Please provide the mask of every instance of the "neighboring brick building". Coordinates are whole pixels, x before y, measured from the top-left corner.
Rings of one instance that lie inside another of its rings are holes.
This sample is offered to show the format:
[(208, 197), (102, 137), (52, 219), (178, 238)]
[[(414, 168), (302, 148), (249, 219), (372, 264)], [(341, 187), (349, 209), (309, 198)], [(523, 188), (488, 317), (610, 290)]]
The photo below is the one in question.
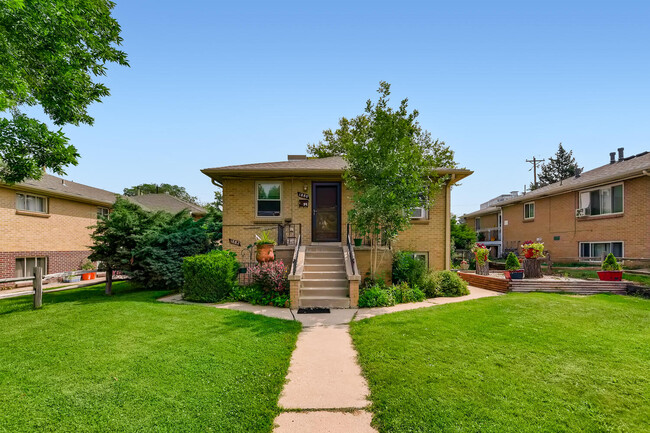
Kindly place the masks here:
[(502, 235), (501, 239), (504, 251), (515, 250), (525, 241), (540, 239), (551, 253), (554, 261), (569, 262), (601, 259), (602, 255), (612, 252), (618, 257), (627, 259), (628, 264), (637, 264), (632, 259), (650, 259), (650, 153), (646, 152), (627, 158), (623, 158), (623, 149), (619, 149), (619, 159), (615, 161), (615, 154), (610, 154), (610, 163), (568, 179), (546, 186), (525, 194), (514, 196), (494, 206), (464, 215), (463, 219), (471, 227), (485, 228), (497, 222), (495, 226)]
[[(223, 189), (223, 246), (238, 253), (242, 261), (249, 261), (253, 250), (246, 247), (255, 242), (255, 236), (267, 229), (278, 239), (276, 255), (287, 263), (290, 259), (298, 236), (302, 234), (302, 246), (316, 243), (345, 244), (347, 237), (347, 215), (351, 207), (350, 193), (341, 180), (346, 163), (339, 157), (316, 159), (290, 155), (288, 161), (220, 167), (201, 170)], [(463, 169), (438, 169), (438, 173), (450, 175), (451, 180), (444, 186), (431, 210), (420, 209), (416, 211), (410, 228), (402, 233), (392, 245), (392, 250), (408, 250), (419, 254), (431, 269), (448, 269), (450, 265), (449, 237), (450, 197), (450, 186), (473, 172)], [(360, 274), (364, 275), (369, 269), (369, 246), (355, 247)], [(379, 269), (380, 273), (389, 272), (393, 253), (386, 246), (380, 254), (382, 259)]]
[(41, 181), (30, 180), (14, 185), (0, 184), (0, 278), (10, 278), (31, 275), (35, 266), (43, 267), (44, 274), (48, 274), (80, 269), (81, 262), (89, 255), (91, 226), (96, 224), (98, 214), (107, 214), (115, 199), (114, 193), (80, 184), (44, 173)]

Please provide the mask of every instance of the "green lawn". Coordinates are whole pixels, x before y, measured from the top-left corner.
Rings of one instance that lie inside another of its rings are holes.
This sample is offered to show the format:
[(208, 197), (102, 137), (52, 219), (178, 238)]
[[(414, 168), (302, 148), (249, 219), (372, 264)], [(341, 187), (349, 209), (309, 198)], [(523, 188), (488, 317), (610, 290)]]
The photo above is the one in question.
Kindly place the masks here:
[(164, 304), (154, 300), (166, 292), (137, 291), (123, 282), (115, 284), (116, 294), (112, 297), (103, 296), (103, 285), (44, 295), (44, 309), (31, 311), (31, 298), (25, 297), (0, 301), (0, 431), (172, 431), (269, 432), (278, 411), (277, 402), (300, 327), (300, 323), (205, 307)]
[(574, 432), (650, 432), (650, 300), (612, 295), (582, 297), (554, 294), (530, 293), (501, 296), (382, 316), (353, 323), (351, 330), (364, 372), (369, 381), (375, 423), (381, 432)]
[[(555, 271), (556, 274), (561, 275), (565, 275), (569, 277), (587, 279), (599, 279), (597, 272), (593, 270), (565, 269), (560, 269)], [(624, 272), (623, 277), (624, 280), (631, 281), (643, 285), (650, 286), (650, 276), (647, 275), (635, 274)]]

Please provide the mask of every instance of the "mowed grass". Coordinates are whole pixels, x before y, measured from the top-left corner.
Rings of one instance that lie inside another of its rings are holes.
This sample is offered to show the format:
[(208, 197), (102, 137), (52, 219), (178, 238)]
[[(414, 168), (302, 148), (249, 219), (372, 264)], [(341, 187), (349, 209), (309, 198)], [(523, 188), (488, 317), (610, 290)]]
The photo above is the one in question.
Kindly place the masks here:
[(166, 292), (138, 291), (125, 282), (115, 284), (116, 295), (109, 297), (103, 295), (103, 285), (44, 295), (44, 309), (31, 311), (31, 296), (0, 301), (0, 431), (16, 432), (25, 431), (165, 431), (270, 432), (278, 410), (277, 403), (300, 327), (300, 323), (205, 307), (166, 304), (155, 301)]
[[(569, 269), (559, 269), (554, 272), (559, 275), (565, 275), (569, 277), (575, 278), (588, 279), (599, 279), (597, 271), (591, 270)], [(650, 286), (650, 276), (647, 275), (635, 274), (624, 272), (623, 275), (623, 280), (631, 281), (637, 283), (641, 285)]]
[(584, 297), (532, 293), (501, 296), (382, 316), (353, 323), (351, 333), (370, 387), (374, 422), (382, 432), (649, 432), (650, 426), (650, 300), (612, 295)]

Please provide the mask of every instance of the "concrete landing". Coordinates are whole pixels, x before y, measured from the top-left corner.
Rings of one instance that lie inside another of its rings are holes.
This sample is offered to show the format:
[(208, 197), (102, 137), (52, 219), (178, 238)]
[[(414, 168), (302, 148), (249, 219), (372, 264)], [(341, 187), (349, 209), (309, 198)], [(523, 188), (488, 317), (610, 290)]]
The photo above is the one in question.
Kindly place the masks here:
[(315, 411), (313, 412), (286, 412), (279, 415), (275, 420), (276, 426), (274, 433), (372, 433), (378, 433), (375, 429), (370, 426), (372, 417), (370, 413), (366, 411), (340, 412)]

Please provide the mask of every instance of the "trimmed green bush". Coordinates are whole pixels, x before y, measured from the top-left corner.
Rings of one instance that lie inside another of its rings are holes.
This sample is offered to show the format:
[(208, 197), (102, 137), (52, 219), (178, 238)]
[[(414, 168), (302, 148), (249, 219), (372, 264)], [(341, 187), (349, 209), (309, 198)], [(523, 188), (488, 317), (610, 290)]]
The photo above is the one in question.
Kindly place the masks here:
[(468, 283), (460, 278), (455, 272), (449, 271), (438, 271), (432, 274), (435, 282), (437, 292), (439, 292), (441, 296), (450, 297), (461, 296), (469, 294)]
[(396, 304), (402, 303), (419, 302), (423, 301), (426, 297), (425, 293), (420, 290), (417, 286), (412, 288), (405, 282), (403, 282), (398, 285), (388, 289), (392, 294)]
[(426, 264), (421, 260), (414, 257), (412, 252), (406, 251), (397, 251), (393, 257), (392, 270), (392, 280), (395, 285), (403, 282), (407, 282), (412, 287), (421, 285), (423, 277), (426, 275)]
[(235, 302), (240, 301), (247, 302), (253, 305), (272, 305), (278, 307), (290, 307), (290, 300), (289, 293), (278, 292), (271, 290), (265, 290), (256, 284), (248, 286), (235, 286), (228, 298), (230, 300)]
[(386, 289), (382, 289), (378, 286), (374, 286), (370, 288), (363, 291), (359, 298), (358, 305), (361, 308), (366, 308), (390, 306), (395, 305), (395, 300), (392, 291)]
[(182, 291), (183, 299), (200, 302), (218, 302), (228, 297), (237, 285), (237, 277), (239, 266), (235, 253), (231, 251), (214, 250), (206, 254), (198, 255), (184, 258), (182, 267), (184, 280), (184, 283)]
[(605, 259), (602, 263), (601, 267), (603, 271), (620, 271), (622, 268), (620, 264), (619, 265), (615, 257), (612, 253), (609, 253)]
[(510, 252), (507, 257), (505, 264), (505, 270), (510, 271), (519, 270), (521, 267), (519, 260), (516, 255), (512, 252)]
[(422, 283), (420, 287), (424, 293), (426, 298), (432, 298), (442, 296), (441, 292), (439, 291), (438, 284), (437, 280), (433, 272), (427, 272), (423, 278)]

